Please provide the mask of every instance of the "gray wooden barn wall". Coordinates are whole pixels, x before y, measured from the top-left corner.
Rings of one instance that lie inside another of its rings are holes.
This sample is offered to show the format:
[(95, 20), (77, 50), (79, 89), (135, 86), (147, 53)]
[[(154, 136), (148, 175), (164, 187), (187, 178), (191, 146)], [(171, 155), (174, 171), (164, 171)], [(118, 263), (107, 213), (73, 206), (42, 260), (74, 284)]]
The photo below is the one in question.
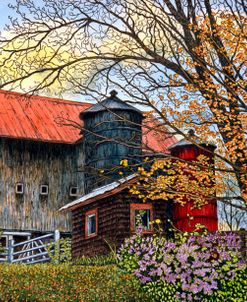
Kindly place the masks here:
[[(69, 186), (79, 186), (79, 195), (83, 195), (84, 185), (83, 173), (77, 173), (78, 169), (83, 165), (84, 159), (83, 144), (71, 145), (46, 143), (20, 140), (15, 140), (0, 138), (0, 229), (32, 230), (51, 231), (57, 228), (61, 231), (70, 231), (71, 222), (70, 216), (58, 213), (58, 209), (75, 198), (69, 197)], [(15, 184), (19, 182), (24, 182), (24, 195), (17, 195), (15, 192)], [(39, 192), (41, 183), (49, 185), (49, 196), (42, 196)]]

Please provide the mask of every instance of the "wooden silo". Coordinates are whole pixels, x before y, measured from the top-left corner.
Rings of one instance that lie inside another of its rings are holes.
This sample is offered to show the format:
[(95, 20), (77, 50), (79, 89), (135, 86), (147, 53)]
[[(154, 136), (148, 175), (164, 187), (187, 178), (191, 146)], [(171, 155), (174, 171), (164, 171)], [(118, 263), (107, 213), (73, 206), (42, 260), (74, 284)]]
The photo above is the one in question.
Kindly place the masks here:
[[(109, 97), (81, 113), (80, 117), (84, 122), (84, 136), (85, 158), (85, 168), (86, 172), (85, 177), (85, 193), (90, 193), (93, 189), (112, 182), (121, 177), (119, 174), (120, 169), (119, 167), (121, 159), (122, 160), (127, 158), (129, 165), (134, 165), (140, 162), (142, 135), (141, 129), (142, 117), (142, 112), (118, 98), (116, 91), (112, 91)], [(104, 179), (99, 176), (101, 170), (104, 170)]]
[[(194, 208), (192, 202), (187, 200), (185, 195), (184, 199), (185, 203), (184, 207), (178, 203), (174, 203), (173, 208), (173, 220), (175, 227), (182, 231), (187, 231), (189, 232), (194, 231), (196, 224), (201, 224), (205, 226), (209, 231), (218, 231), (217, 207), (217, 203), (216, 199), (212, 199), (206, 204), (200, 208)], [(183, 140), (175, 144), (169, 148), (173, 157), (186, 161), (190, 162), (195, 161), (199, 155), (204, 155), (208, 157), (212, 165), (214, 162), (214, 155), (215, 145), (209, 144), (205, 142), (201, 142), (196, 138), (196, 144), (193, 144), (187, 140)], [(193, 220), (189, 219), (193, 216)], [(214, 182), (214, 178), (212, 184), (212, 186)]]

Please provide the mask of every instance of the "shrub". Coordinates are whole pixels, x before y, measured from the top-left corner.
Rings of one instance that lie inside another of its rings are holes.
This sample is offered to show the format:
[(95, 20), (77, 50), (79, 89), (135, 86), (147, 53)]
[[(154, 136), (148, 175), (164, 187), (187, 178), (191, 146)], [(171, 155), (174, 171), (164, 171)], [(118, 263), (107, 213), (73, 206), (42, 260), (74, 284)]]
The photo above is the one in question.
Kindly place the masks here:
[(61, 238), (59, 241), (50, 243), (47, 247), (48, 254), (51, 260), (51, 263), (56, 264), (62, 263), (64, 262), (68, 262), (72, 260), (71, 243), (71, 239)]
[(220, 302), (224, 301), (231, 302), (242, 302), (247, 300), (246, 298), (247, 292), (247, 278), (246, 280), (247, 272), (247, 266), (245, 265), (244, 265), (237, 270), (236, 269), (236, 274), (234, 278), (232, 278), (227, 281), (223, 279), (224, 280), (218, 280), (218, 290), (213, 293), (213, 294), (208, 301), (211, 302)]
[[(134, 274), (151, 301), (210, 301), (211, 297), (217, 297), (216, 293), (220, 290), (229, 291), (232, 287), (231, 282), (238, 282), (244, 264), (240, 264), (238, 256), (239, 244), (239, 238), (232, 234), (201, 234), (196, 233), (180, 235), (176, 240), (166, 240), (164, 237), (156, 235), (148, 237), (144, 237), (138, 234), (126, 240), (119, 252), (119, 266), (127, 272)], [(244, 290), (240, 290), (243, 295)]]
[(110, 254), (106, 255), (90, 256), (92, 257), (86, 256), (81, 256), (81, 257), (74, 260), (73, 259), (73, 264), (77, 265), (90, 266), (99, 266), (112, 265), (117, 263), (117, 259), (115, 253), (111, 252)]

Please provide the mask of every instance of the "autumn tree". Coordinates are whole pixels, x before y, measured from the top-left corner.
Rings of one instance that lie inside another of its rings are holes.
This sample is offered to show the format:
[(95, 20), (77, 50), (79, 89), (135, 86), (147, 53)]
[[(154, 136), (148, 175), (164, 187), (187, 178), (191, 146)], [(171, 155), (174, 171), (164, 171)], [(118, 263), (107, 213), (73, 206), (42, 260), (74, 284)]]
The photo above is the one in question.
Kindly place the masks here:
[[(247, 200), (247, 154), (246, 135), (247, 93), (246, 70), (247, 48), (246, 39), (247, 29), (245, 0), (117, 0), (92, 0), (88, 1), (78, 0), (44, 0), (38, 5), (32, 0), (17, 0), (13, 8), (19, 17), (10, 20), (10, 24), (1, 35), (1, 48), (0, 87), (8, 89), (22, 88), (29, 92), (49, 91), (55, 87), (58, 92), (79, 94), (99, 100), (112, 88), (118, 89), (123, 96), (144, 107), (149, 118), (153, 115), (159, 122), (157, 129), (167, 126), (173, 135), (178, 134), (197, 145), (198, 136), (201, 141), (207, 141), (217, 145), (216, 156), (216, 168), (210, 167), (205, 159), (200, 159), (200, 164), (205, 167), (201, 170), (217, 174), (217, 187), (220, 193), (220, 198), (231, 204), (231, 199), (221, 194), (225, 189), (224, 177), (230, 174), (238, 183), (239, 191), (234, 198), (245, 204)], [(163, 162), (154, 161), (152, 169), (169, 169), (171, 159), (167, 156)], [(167, 183), (167, 177), (158, 179), (163, 196), (174, 183)], [(191, 127), (196, 131), (197, 140), (186, 133)]]
[(247, 216), (246, 212), (238, 208), (233, 206), (232, 204), (229, 205), (223, 202), (219, 204), (218, 212), (219, 222), (219, 230), (228, 231), (234, 231), (247, 228)]

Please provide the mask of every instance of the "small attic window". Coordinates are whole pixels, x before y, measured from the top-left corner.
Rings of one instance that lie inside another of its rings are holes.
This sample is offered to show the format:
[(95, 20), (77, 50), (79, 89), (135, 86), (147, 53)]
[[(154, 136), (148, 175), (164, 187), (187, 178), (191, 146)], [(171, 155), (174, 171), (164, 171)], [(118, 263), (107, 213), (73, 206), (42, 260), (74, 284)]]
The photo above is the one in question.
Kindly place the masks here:
[(23, 195), (24, 193), (24, 184), (22, 183), (16, 183), (15, 190), (16, 194), (18, 194)]
[(69, 196), (77, 196), (78, 194), (78, 187), (74, 186), (72, 186), (71, 188), (70, 186), (69, 192)]
[(41, 185), (40, 188), (40, 195), (48, 195), (49, 191), (49, 189), (48, 185)]

